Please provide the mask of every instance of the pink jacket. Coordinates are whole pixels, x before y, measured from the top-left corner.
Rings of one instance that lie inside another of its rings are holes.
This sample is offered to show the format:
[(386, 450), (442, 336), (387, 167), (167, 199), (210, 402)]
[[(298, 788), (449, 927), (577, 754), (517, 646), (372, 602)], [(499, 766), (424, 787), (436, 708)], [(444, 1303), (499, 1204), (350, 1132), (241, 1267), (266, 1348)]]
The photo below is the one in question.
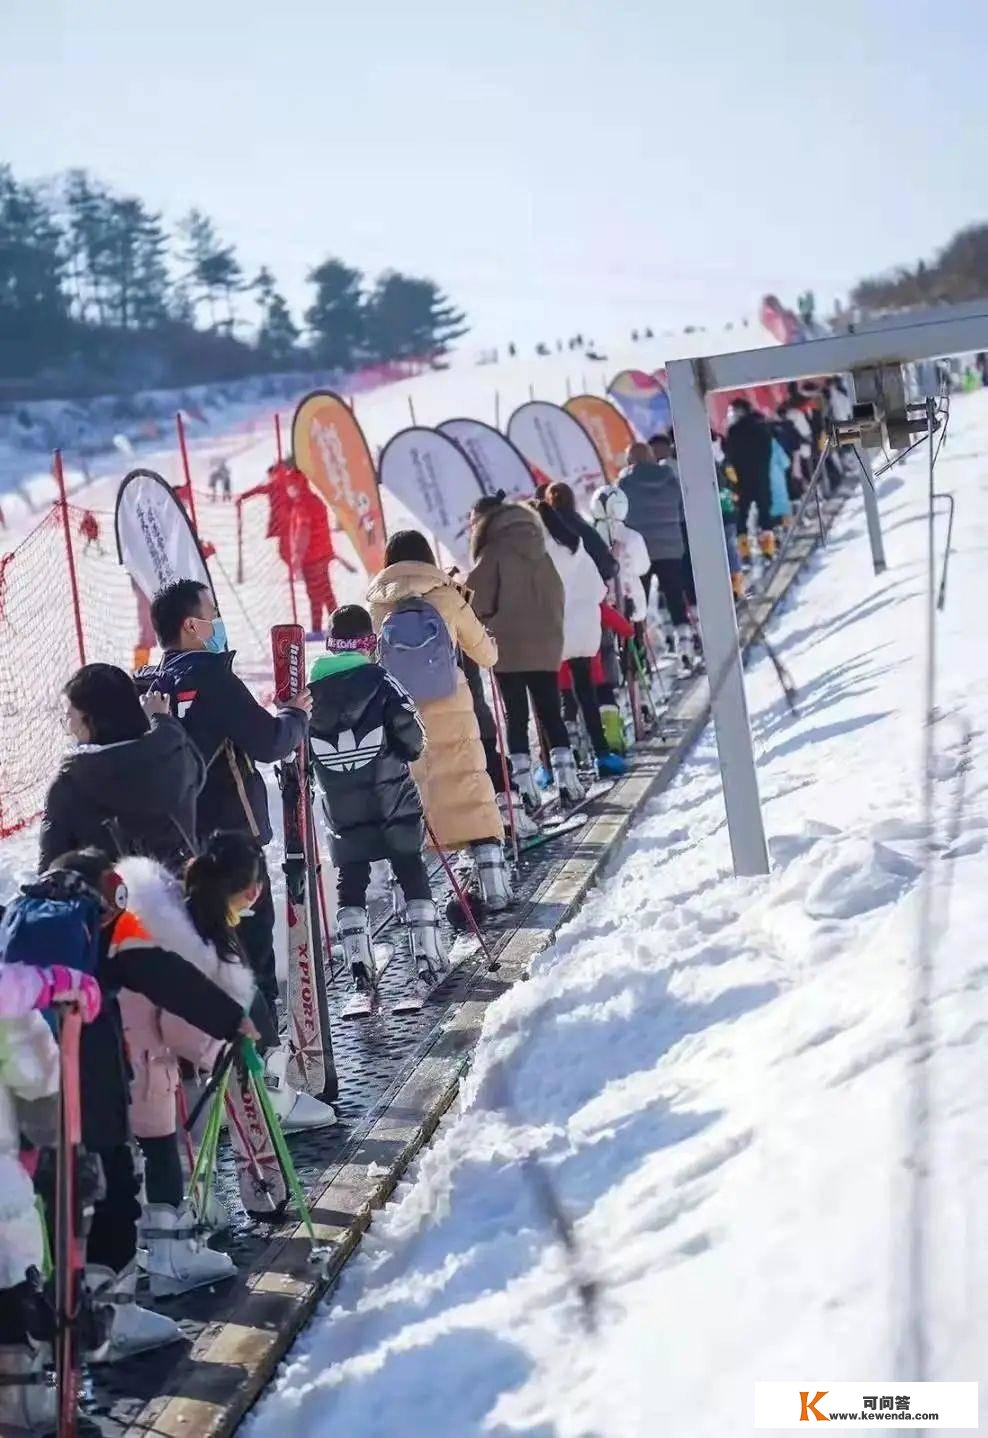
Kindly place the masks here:
[[(176, 1131), (176, 1093), (180, 1079), (179, 1060), (184, 1059), (198, 1068), (211, 1069), (221, 1046), (219, 1042), (173, 1015), (157, 1008), (143, 996), (124, 990), (120, 992), (120, 1004), (133, 1078), (131, 1084), (131, 1123), (136, 1136), (145, 1138), (164, 1137)], [(186, 911), (179, 882), (157, 863), (140, 857), (122, 860), (118, 868), (128, 888), (128, 909), (134, 912), (159, 946), (182, 957), (242, 1004), (246, 1012), (255, 993), (253, 976), (244, 964), (221, 959), (214, 946), (200, 937)]]

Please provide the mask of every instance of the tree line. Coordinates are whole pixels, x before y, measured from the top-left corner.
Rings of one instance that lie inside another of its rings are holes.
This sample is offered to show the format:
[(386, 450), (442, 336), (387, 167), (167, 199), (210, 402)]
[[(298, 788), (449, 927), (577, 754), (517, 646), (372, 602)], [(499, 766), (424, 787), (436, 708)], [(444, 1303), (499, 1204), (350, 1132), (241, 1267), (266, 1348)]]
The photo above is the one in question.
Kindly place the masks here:
[(914, 266), (902, 266), (885, 274), (864, 279), (852, 290), (851, 299), (854, 304), (867, 311), (944, 303), (958, 303), (988, 296), (988, 224), (975, 224), (960, 230), (935, 257), (929, 260), (920, 259)]
[(233, 245), (224, 241), (209, 216), (195, 207), (172, 228), (139, 197), (119, 194), (83, 170), (73, 170), (41, 185), (17, 180), (9, 166), (0, 164), (0, 398), (124, 391), (232, 379), (273, 370), (324, 368), (344, 372), (369, 363), (417, 357), (440, 358), (468, 329), (465, 318), (433, 280), (389, 270), (370, 283), (360, 270), (332, 257), (315, 266), (307, 276), (314, 293), (300, 329), (268, 265), (248, 276)]

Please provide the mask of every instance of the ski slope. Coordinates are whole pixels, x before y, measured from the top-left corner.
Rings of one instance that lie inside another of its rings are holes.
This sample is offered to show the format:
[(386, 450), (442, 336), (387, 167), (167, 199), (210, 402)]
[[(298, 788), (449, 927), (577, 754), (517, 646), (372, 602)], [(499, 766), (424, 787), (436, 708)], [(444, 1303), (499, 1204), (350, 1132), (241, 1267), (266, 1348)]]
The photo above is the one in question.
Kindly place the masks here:
[[(926, 831), (920, 809), (927, 458), (919, 453), (879, 483), (890, 570), (873, 577), (860, 495), (856, 494), (771, 633), (799, 687), (799, 716), (790, 715), (766, 657), (753, 659), (748, 687), (773, 868), (770, 878), (733, 878), (713, 742), (709, 731), (675, 785), (649, 807), (613, 862), (610, 875), (522, 984), (492, 1007), (458, 1108), (383, 1214), (246, 1430), (250, 1438), (507, 1435), (702, 1438), (749, 1431), (755, 1380), (988, 1379), (988, 1251), (984, 1196), (988, 1167), (988, 964), (986, 960), (988, 769), (982, 738), (988, 693), (988, 648), (980, 634), (988, 533), (988, 392), (956, 399), (937, 484), (958, 494), (958, 517), (946, 610), (938, 621), (933, 970), (928, 1046), (918, 1003), (917, 922)], [(575, 1226), (575, 1272), (521, 1161), (535, 1155)], [(917, 1313), (929, 1350), (928, 1371), (919, 1373), (907, 1339)], [(586, 1330), (576, 1281), (594, 1284), (596, 1330)], [(925, 1283), (915, 1292), (908, 1257), (920, 1232)], [(930, 1172), (913, 1222), (913, 1185), (926, 1162)], [(930, 1121), (919, 1119), (927, 1081)]]

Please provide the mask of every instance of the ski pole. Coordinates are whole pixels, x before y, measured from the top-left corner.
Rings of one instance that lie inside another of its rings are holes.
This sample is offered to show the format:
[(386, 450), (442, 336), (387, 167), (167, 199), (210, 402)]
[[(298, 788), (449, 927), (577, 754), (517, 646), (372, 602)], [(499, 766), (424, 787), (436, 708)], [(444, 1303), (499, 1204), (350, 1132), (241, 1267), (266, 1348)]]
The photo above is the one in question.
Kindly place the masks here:
[(514, 804), (514, 796), (511, 786), (505, 734), (505, 726), (503, 710), (503, 700), (500, 694), (496, 678), (492, 674), (491, 683), (493, 702), (493, 710), (497, 740), (503, 780), (507, 802), (510, 834), (515, 865), (519, 864), (519, 846)]
[(176, 1109), (178, 1125), (182, 1132), (190, 1173), (195, 1169), (195, 1154), (188, 1126), (188, 1105), (184, 1087), (180, 1078), (176, 1091)]
[(77, 1430), (77, 1393), (78, 1381), (75, 1326), (77, 1311), (77, 1280), (81, 1256), (75, 1228), (76, 1200), (75, 1188), (77, 1151), (82, 1137), (79, 1058), (82, 1017), (78, 1008), (74, 1006), (59, 1013), (60, 1078), (59, 1101), (59, 1138), (56, 1171), (56, 1241), (55, 1274), (57, 1329), (55, 1339), (58, 1438), (74, 1438)]
[(244, 1036), (240, 1041), (240, 1051), (259, 1106), (264, 1116), (272, 1143), (282, 1168), (290, 1192), (296, 1204), (314, 1249), (318, 1245), (310, 1211), (307, 1204), (279, 1122), (273, 1110), (270, 1097), (264, 1080), (263, 1065), (252, 1040)]
[(487, 961), (488, 971), (495, 971), (500, 968), (500, 964), (493, 956), (482, 934), (473, 911), (466, 891), (457, 878), (448, 857), (439, 844), (430, 822), (427, 817), (424, 822), (432, 844), (440, 858), (444, 870), (451, 883), (469, 924)]

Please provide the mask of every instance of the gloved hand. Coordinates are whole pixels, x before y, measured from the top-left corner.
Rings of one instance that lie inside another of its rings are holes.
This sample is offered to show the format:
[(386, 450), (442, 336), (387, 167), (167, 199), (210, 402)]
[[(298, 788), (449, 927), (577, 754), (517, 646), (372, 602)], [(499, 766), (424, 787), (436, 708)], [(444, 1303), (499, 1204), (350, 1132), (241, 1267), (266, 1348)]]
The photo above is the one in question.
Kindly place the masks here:
[(78, 1004), (84, 1023), (91, 1023), (101, 1011), (102, 996), (100, 986), (95, 978), (62, 965), (54, 965), (42, 971), (49, 985), (48, 1001), (38, 1007), (48, 1007), (54, 1004)]

